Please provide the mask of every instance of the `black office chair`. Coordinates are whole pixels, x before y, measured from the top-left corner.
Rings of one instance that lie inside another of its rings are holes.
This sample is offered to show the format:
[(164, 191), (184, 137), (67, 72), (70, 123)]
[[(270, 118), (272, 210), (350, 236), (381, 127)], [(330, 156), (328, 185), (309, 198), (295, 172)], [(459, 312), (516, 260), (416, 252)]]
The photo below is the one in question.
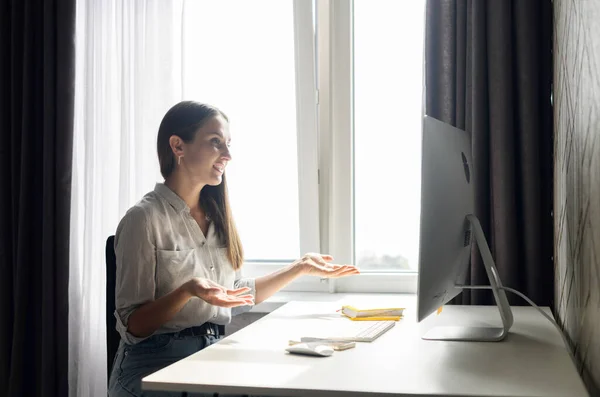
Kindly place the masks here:
[(116, 257), (114, 249), (114, 234), (108, 237), (106, 244), (106, 328), (107, 356), (107, 364), (108, 378), (109, 380), (113, 363), (120, 341), (120, 336), (116, 329), (116, 318), (114, 317), (115, 305), (116, 271)]

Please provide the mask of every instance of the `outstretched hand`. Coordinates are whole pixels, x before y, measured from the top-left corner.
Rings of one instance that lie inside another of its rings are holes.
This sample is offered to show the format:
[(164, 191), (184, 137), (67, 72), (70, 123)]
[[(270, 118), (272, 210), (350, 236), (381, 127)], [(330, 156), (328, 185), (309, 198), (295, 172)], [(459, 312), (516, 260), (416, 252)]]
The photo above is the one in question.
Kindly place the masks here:
[(342, 265), (330, 263), (334, 258), (330, 255), (325, 255), (317, 253), (308, 253), (298, 260), (298, 264), (303, 270), (303, 274), (306, 275), (316, 276), (326, 278), (336, 278), (360, 274), (359, 270), (354, 266), (350, 265)]
[(188, 290), (191, 295), (199, 298), (214, 306), (227, 307), (229, 308), (234, 307), (254, 304), (254, 297), (250, 294), (246, 294), (251, 289), (247, 287), (236, 289), (228, 289), (208, 279), (195, 277), (188, 282), (189, 289)]

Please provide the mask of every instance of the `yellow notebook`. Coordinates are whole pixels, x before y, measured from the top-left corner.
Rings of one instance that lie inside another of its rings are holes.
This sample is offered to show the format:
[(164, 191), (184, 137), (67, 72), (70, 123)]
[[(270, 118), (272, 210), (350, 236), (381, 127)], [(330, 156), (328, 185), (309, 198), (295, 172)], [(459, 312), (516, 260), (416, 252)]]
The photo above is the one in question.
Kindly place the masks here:
[(346, 316), (348, 318), (352, 321), (396, 321), (400, 320), (403, 316), (386, 316), (366, 317), (354, 317), (354, 318)]
[(369, 308), (359, 309), (352, 306), (346, 305), (341, 308), (342, 314), (354, 321), (396, 321), (402, 318), (404, 308)]

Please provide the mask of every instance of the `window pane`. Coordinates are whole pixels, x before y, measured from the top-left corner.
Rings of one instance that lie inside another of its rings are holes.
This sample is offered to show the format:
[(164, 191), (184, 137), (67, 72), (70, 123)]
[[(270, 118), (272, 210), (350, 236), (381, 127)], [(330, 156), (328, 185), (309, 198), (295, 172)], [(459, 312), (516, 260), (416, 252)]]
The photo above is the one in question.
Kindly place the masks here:
[(354, 0), (354, 128), (355, 249), (356, 264), (364, 270), (417, 270), (419, 234), (422, 86), (424, 14), (424, 0), (399, 1), (395, 0)]
[(184, 98), (209, 103), (221, 108), (229, 118), (232, 137), (232, 160), (227, 170), (228, 185), (233, 212), (248, 260), (270, 260), (296, 258), (299, 254), (298, 176), (297, 165), (295, 81), (293, 10), (293, 0), (242, 0), (196, 1), (190, 0), (185, 3), (184, 60), (184, 77), (183, 86)]

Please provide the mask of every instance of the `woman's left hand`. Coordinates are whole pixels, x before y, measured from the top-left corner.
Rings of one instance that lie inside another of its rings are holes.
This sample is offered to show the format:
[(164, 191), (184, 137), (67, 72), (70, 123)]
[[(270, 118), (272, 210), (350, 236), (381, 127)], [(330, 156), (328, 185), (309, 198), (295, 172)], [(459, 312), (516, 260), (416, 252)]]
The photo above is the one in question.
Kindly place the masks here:
[(333, 259), (333, 257), (329, 255), (325, 255), (317, 253), (307, 253), (300, 259), (295, 264), (300, 267), (303, 275), (316, 276), (326, 278), (336, 278), (359, 274), (359, 270), (355, 266), (349, 265), (342, 265), (330, 263)]

